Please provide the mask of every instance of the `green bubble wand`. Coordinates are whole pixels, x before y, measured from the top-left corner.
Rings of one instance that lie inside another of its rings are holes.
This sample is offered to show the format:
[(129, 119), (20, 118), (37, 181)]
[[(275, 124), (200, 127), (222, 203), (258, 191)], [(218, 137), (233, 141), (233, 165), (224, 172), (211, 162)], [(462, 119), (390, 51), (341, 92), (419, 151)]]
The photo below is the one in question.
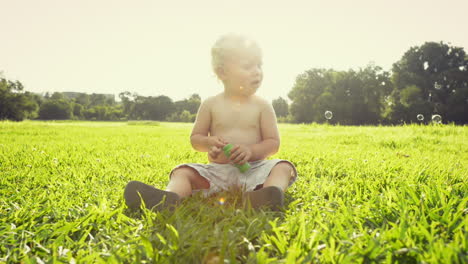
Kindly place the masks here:
[[(251, 165), (247, 162), (243, 164), (235, 164), (233, 165), (239, 169), (241, 173), (245, 173), (247, 171), (251, 168)], [(226, 156), (226, 157), (230, 157), (232, 148), (235, 147), (231, 144), (228, 144), (223, 147), (223, 151)]]

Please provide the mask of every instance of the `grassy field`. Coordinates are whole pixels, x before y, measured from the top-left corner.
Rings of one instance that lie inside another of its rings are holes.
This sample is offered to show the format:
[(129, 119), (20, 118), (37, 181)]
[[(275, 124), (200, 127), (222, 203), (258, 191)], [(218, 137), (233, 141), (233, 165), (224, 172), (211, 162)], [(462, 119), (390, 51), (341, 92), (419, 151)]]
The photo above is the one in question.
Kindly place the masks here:
[[(287, 207), (283, 213), (245, 211), (233, 202), (235, 194), (223, 193), (207, 199), (196, 197), (187, 200), (174, 212), (154, 213), (146, 210), (139, 214), (131, 214), (123, 203), (123, 189), (129, 180), (139, 180), (164, 189), (172, 167), (187, 162), (207, 163), (206, 154), (193, 151), (189, 142), (190, 124), (139, 122), (124, 123), (88, 122), (29, 122), (0, 122), (0, 263), (51, 263), (55, 262), (74, 263), (271, 263), (468, 263), (468, 127), (449, 126), (351, 127), (316, 125), (280, 125), (282, 140), (281, 150), (275, 157), (291, 160), (298, 167), (299, 179), (287, 192)], [(222, 196), (228, 200), (223, 205), (218, 202)]]

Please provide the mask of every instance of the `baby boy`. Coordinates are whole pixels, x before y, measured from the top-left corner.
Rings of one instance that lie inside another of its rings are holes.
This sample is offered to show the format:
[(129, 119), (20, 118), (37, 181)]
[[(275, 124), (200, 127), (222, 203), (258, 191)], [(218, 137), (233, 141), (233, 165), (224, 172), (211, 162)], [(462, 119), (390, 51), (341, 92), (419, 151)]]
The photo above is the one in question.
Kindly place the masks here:
[[(212, 66), (215, 73), (224, 86), (224, 91), (203, 101), (198, 111), (190, 139), (193, 148), (198, 151), (207, 152), (210, 164), (202, 164), (190, 163), (178, 165), (170, 174), (170, 181), (165, 190), (161, 190), (137, 181), (132, 181), (127, 184), (124, 193), (126, 204), (131, 208), (140, 208), (142, 198), (147, 208), (159, 210), (176, 204), (180, 199), (190, 196), (193, 191), (201, 190), (207, 195), (234, 188), (242, 190), (245, 203), (254, 208), (264, 207), (277, 210), (283, 206), (284, 200), (284, 191), (295, 181), (297, 174), (295, 167), (291, 162), (279, 159), (266, 160), (266, 158), (278, 152), (280, 144), (280, 139), (274, 110), (272, 106), (267, 100), (255, 95), (263, 80), (262, 61), (262, 55), (259, 46), (252, 40), (243, 36), (234, 34), (229, 34), (221, 37), (217, 40), (212, 49)], [(232, 164), (243, 164), (248, 162), (251, 168), (244, 173)], [(229, 143), (234, 146), (229, 157), (224, 154), (222, 148)]]

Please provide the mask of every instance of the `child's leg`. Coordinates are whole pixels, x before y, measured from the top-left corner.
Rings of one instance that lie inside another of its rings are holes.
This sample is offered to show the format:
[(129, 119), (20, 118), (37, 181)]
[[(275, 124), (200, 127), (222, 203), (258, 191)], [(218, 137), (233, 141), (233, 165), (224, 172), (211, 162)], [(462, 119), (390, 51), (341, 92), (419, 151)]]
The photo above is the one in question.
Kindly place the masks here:
[(295, 171), (293, 167), (287, 162), (282, 161), (276, 164), (271, 171), (270, 174), (266, 180), (263, 185), (263, 188), (271, 186), (275, 186), (280, 188), (283, 191), (285, 191), (289, 185), (289, 183), (294, 176), (295, 176)]
[(256, 208), (267, 207), (273, 210), (279, 210), (283, 207), (284, 203), (284, 192), (289, 185), (291, 178), (295, 176), (295, 171), (293, 167), (287, 162), (279, 162), (274, 166), (265, 182), (264, 181), (263, 188), (255, 191), (245, 192), (244, 199), (249, 203), (252, 208)]
[(174, 170), (171, 176), (171, 178), (166, 191), (158, 189), (144, 183), (136, 181), (132, 181), (127, 184), (124, 192), (124, 196), (127, 206), (134, 209), (140, 208), (142, 198), (147, 208), (159, 210), (174, 206), (182, 198), (189, 196), (193, 189), (208, 189), (210, 186), (209, 182), (204, 178), (195, 170), (189, 167), (181, 167)]
[(203, 177), (193, 168), (187, 166), (183, 166), (178, 168), (173, 171), (171, 176), (170, 181), (166, 188), (167, 191), (173, 192), (178, 194), (182, 198), (186, 197), (191, 195), (192, 190), (203, 189), (209, 189), (210, 183)]
[(138, 181), (130, 181), (126, 186), (124, 192), (124, 196), (127, 206), (132, 209), (136, 209), (140, 208), (143, 199), (146, 208), (151, 209), (161, 210), (165, 208), (169, 208), (174, 206), (180, 199), (180, 198), (176, 193), (163, 191), (158, 189), (154, 187)]

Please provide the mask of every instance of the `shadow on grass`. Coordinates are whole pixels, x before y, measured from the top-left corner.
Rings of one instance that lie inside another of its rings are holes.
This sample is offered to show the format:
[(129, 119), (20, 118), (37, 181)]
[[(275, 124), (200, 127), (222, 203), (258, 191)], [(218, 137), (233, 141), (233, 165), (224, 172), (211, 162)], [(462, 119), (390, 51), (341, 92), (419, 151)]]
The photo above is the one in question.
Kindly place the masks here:
[[(262, 246), (262, 235), (272, 233), (272, 222), (284, 221), (285, 211), (277, 212), (266, 210), (243, 209), (242, 192), (230, 191), (218, 193), (206, 198), (199, 193), (183, 200), (174, 211), (166, 210), (155, 212), (145, 209), (134, 211), (127, 209), (123, 212), (128, 216), (137, 219), (144, 223), (144, 227), (140, 230), (141, 244), (149, 242), (151, 246), (147, 245), (139, 260), (146, 260), (155, 262), (204, 263), (215, 260), (246, 263), (256, 261), (256, 253)], [(285, 209), (294, 199), (288, 193), (285, 198)], [(152, 250), (152, 254), (146, 253)]]

